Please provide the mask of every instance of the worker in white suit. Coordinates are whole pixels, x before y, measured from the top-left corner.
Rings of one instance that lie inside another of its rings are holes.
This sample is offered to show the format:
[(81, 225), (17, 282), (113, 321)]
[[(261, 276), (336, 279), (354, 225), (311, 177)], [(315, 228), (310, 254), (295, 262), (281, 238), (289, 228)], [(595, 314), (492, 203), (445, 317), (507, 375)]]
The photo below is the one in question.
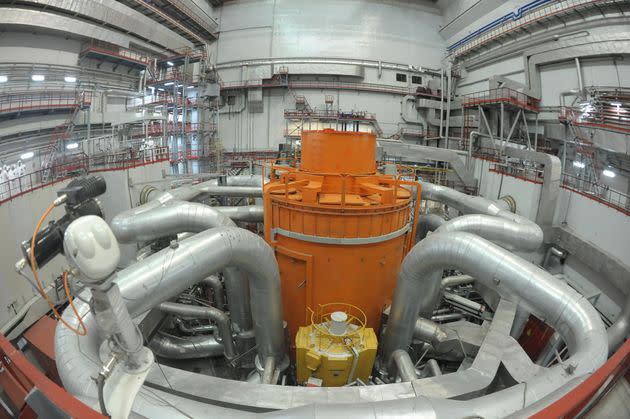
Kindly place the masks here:
[(23, 160), (19, 160), (18, 163), (18, 172), (20, 179), (22, 190), (26, 190), (30, 189), (31, 185), (30, 184), (30, 177), (26, 176), (27, 172), (27, 170), (26, 165), (21, 161)]
[(5, 199), (9, 197), (9, 186), (8, 167), (9, 166), (5, 165), (0, 169), (0, 199)]
[(16, 165), (12, 164), (9, 169), (8, 171), (9, 185), (10, 191), (10, 196), (14, 196), (15, 195), (19, 192), (16, 180), (17, 174)]

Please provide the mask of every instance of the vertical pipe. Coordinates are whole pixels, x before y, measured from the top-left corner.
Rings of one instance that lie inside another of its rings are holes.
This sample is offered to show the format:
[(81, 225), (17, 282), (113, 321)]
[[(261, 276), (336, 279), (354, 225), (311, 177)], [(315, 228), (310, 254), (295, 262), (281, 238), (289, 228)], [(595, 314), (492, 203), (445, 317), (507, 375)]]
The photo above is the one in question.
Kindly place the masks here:
[(537, 112), (536, 116), (535, 125), (535, 129), (534, 146), (534, 150), (537, 151), (538, 139), (538, 129), (539, 115)]
[(399, 349), (394, 351), (392, 355), (392, 361), (394, 362), (398, 376), (400, 377), (403, 382), (410, 382), (418, 378), (417, 377), (414, 364), (409, 355), (405, 350)]
[(500, 132), (499, 136), (501, 145), (502, 150), (504, 146), (504, 144), (503, 146), (504, 132), (504, 104), (505, 103), (501, 102), (500, 107)]
[(447, 105), (446, 124), (446, 128), (445, 137), (446, 141), (445, 148), (449, 148), (449, 138), (450, 118), (451, 102), (452, 86), (453, 82), (452, 75), (452, 67), (449, 63), (447, 77), (448, 88)]
[(439, 137), (443, 139), (443, 135), (444, 109), (444, 71), (442, 68), (441, 70), (440, 89), (441, 93), (440, 104), (440, 116)]
[(579, 91), (581, 95), (582, 93), (584, 88), (583, 83), (581, 67), (579, 58), (577, 57), (575, 57), (576, 71), (577, 71), (578, 81)]
[(425, 368), (428, 373), (432, 376), (441, 376), (442, 372), (439, 366), (439, 365), (435, 359), (430, 359), (426, 364)]

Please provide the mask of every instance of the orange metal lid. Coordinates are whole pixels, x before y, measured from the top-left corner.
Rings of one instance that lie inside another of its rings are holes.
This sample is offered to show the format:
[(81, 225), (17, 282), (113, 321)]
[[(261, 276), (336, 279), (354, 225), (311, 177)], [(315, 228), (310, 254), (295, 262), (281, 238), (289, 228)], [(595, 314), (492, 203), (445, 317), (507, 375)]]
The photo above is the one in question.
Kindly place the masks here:
[(361, 174), (372, 174), (376, 172), (376, 137), (373, 133), (359, 132), (336, 131), (332, 129), (325, 129), (320, 131), (303, 131), (301, 141), (301, 163), (300, 170), (307, 172), (322, 173)]

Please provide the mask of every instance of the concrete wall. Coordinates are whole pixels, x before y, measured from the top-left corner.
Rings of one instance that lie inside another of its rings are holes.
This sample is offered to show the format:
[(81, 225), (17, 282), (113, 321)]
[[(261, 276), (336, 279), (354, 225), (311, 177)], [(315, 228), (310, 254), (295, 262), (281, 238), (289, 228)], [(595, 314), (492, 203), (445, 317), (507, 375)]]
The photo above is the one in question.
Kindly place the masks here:
[[(591, 243), (610, 255), (630, 266), (628, 251), (630, 247), (630, 219), (627, 215), (594, 200), (561, 187), (554, 219), (554, 225), (568, 227), (580, 238)], [(541, 185), (513, 177), (490, 172), (491, 162), (475, 158), (475, 176), (480, 182), (480, 195), (490, 199), (496, 199), (500, 196), (509, 195), (513, 196), (517, 204), (517, 213), (533, 220), (536, 218), (541, 189)], [(612, 320), (617, 315), (618, 307), (625, 302), (624, 293), (613, 286), (610, 281), (574, 256), (569, 256), (563, 267), (564, 278), (588, 297), (593, 297), (596, 307)], [(531, 258), (536, 263), (540, 263), (542, 259)]]
[[(316, 70), (308, 76), (308, 80), (346, 81), (381, 84), (414, 88), (419, 86), (411, 83), (411, 74), (407, 75), (407, 82), (396, 82), (396, 73), (401, 71), (383, 70), (380, 75), (377, 69), (361, 65), (360, 60), (381, 61), (420, 67), (439, 68), (444, 49), (444, 42), (437, 33), (441, 17), (439, 9), (427, 2), (399, 1), (383, 2), (371, 0), (328, 0), (313, 2), (302, 0), (238, 0), (224, 3), (219, 14), (221, 34), (215, 50), (221, 77), (225, 82), (272, 77), (271, 68), (244, 68), (239, 65), (225, 69), (225, 63), (254, 59), (279, 58), (335, 58), (356, 60), (356, 66), (330, 66)], [(305, 95), (312, 108), (323, 108), (325, 94), (334, 96), (333, 109), (363, 111), (375, 114), (385, 135), (391, 135), (404, 125), (400, 117), (402, 95), (328, 90), (306, 90), (268, 89), (263, 91), (263, 113), (251, 113), (242, 93), (236, 93), (236, 105), (223, 108), (220, 115), (219, 134), (225, 148), (230, 151), (274, 149), (282, 142), (285, 125), (283, 110), (295, 108), (294, 95)], [(357, 70), (358, 77), (347, 77), (348, 72)], [(424, 86), (431, 77), (423, 77)]]
[[(0, 243), (0, 273), (2, 292), (0, 292), (0, 326), (14, 315), (17, 310), (36, 293), (26, 280), (17, 274), (13, 267), (22, 256), (19, 246), (22, 241), (31, 237), (34, 228), (44, 210), (56, 197), (56, 191), (65, 185), (67, 181), (32, 192), (0, 205), (0, 230), (4, 234)], [(107, 222), (118, 213), (136, 205), (140, 191), (146, 183), (162, 179), (162, 172), (169, 169), (168, 162), (148, 165), (128, 170), (113, 171), (100, 173), (106, 179), (108, 186), (107, 192), (100, 198)], [(39, 278), (48, 285), (61, 271), (66, 264), (65, 258), (60, 254), (39, 271)], [(64, 213), (63, 208), (55, 208), (48, 220), (59, 219)], [(127, 258), (131, 253), (127, 247), (125, 254)], [(32, 277), (29, 267), (24, 271)], [(126, 264), (129, 260), (123, 259), (121, 265)]]

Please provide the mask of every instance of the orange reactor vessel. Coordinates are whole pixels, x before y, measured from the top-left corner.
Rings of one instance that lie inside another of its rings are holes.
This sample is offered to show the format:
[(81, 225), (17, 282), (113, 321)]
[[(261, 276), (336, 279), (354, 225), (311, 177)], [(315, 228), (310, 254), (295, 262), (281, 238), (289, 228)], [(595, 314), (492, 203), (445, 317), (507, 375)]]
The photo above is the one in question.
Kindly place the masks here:
[(265, 238), (274, 247), (281, 275), (284, 316), (288, 323), (291, 342), (299, 327), (310, 325), (311, 311), (324, 304), (341, 303), (355, 305), (367, 315), (367, 327), (379, 329), (381, 310), (391, 299), (402, 259), (413, 244), (419, 199), (414, 206), (411, 191), (415, 188), (419, 197), (420, 187), (418, 183), (399, 180), (394, 176), (376, 173), (376, 136), (370, 133), (358, 132), (341, 132), (327, 129), (322, 131), (304, 131), (301, 140), (301, 162), (294, 165), (271, 165), (270, 181), (264, 185)]

